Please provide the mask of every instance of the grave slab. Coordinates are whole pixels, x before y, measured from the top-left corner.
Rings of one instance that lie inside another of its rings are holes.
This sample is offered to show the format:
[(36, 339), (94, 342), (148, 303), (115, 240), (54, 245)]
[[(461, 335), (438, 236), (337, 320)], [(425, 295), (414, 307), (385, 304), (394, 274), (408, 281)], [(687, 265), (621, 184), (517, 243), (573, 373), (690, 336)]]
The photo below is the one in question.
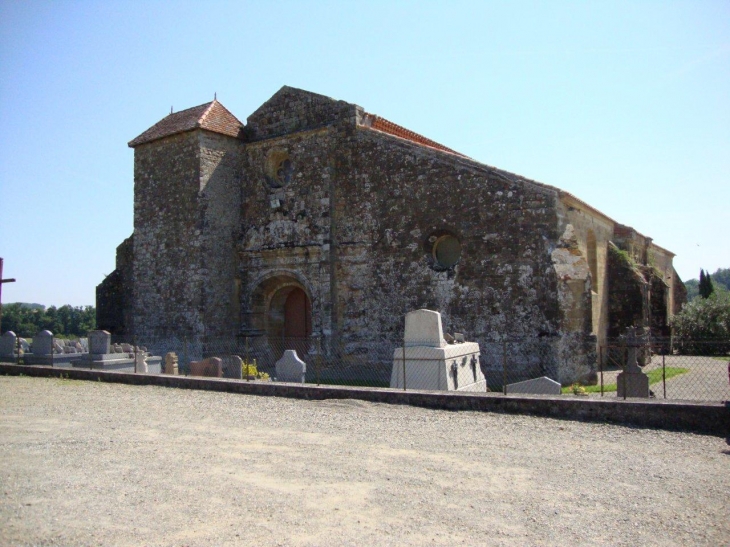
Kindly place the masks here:
[(544, 376), (539, 378), (529, 380), (506, 385), (506, 394), (529, 394), (552, 395), (561, 395), (561, 383)]

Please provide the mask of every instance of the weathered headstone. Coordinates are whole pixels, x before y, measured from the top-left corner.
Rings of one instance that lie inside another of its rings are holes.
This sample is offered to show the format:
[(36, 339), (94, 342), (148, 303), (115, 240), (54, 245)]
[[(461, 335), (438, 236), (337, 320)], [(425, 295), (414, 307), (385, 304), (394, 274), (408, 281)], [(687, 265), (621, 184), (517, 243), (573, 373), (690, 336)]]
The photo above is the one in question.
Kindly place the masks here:
[(646, 335), (638, 336), (634, 327), (627, 327), (626, 334), (621, 336), (621, 341), (627, 346), (627, 358), (624, 369), (617, 377), (617, 396), (621, 398), (631, 397), (640, 398), (649, 398), (650, 394), (649, 385), (649, 378), (641, 369), (638, 364), (638, 353), (641, 348), (645, 347), (648, 342), (648, 338)]
[(554, 395), (561, 395), (561, 384), (547, 377), (545, 376), (538, 378), (506, 385), (506, 394), (531, 394)]
[(446, 346), (446, 342), (443, 336), (440, 312), (424, 309), (420, 309), (408, 313), (405, 317), (404, 347), (433, 347), (440, 348)]
[(223, 376), (228, 378), (242, 379), (242, 367), (243, 361), (240, 356), (234, 355), (227, 355), (222, 357)]
[(407, 313), (405, 317), (404, 347), (394, 350), (390, 387), (395, 388), (406, 388), (430, 390), (486, 391), (486, 380), (479, 364), (480, 351), (477, 343), (464, 341), (448, 343), (443, 334), (440, 313), (431, 310), (421, 309)]
[(212, 357), (199, 361), (194, 361), (190, 362), (190, 375), (193, 376), (216, 377), (222, 377), (222, 360), (216, 357)]
[(33, 338), (33, 352), (34, 356), (47, 356), (53, 354), (53, 334), (47, 330), (43, 330), (35, 335)]
[(97, 330), (89, 332), (89, 353), (95, 355), (104, 355), (110, 353), (110, 346), (111, 336), (109, 332), (102, 330)]
[(276, 362), (275, 367), (277, 380), (283, 382), (305, 383), (306, 369), (306, 363), (299, 358), (295, 350), (285, 350), (281, 359)]
[(0, 338), (0, 356), (7, 357), (13, 357), (17, 349), (17, 337), (13, 331), (5, 331)]
[(121, 346), (123, 352), (126, 353), (132, 353), (135, 351), (134, 348), (131, 344), (126, 343), (122, 343)]
[(176, 353), (172, 352), (168, 352), (165, 356), (165, 360), (164, 371), (165, 374), (175, 375), (179, 375), (178, 358)]
[(145, 352), (139, 352), (135, 354), (135, 373), (148, 373), (149, 371), (148, 365), (146, 359), (147, 356)]

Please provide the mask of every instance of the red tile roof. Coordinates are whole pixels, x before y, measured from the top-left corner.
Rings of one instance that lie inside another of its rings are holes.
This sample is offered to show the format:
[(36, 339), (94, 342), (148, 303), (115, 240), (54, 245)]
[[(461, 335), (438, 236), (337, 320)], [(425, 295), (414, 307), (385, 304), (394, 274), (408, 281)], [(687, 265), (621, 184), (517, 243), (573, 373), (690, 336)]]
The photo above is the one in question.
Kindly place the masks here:
[(367, 127), (405, 139), (418, 144), (464, 157), (466, 156), (412, 131), (405, 128), (379, 116), (373, 114), (365, 113), (363, 117), (363, 125)]
[(244, 125), (220, 103), (215, 100), (208, 103), (170, 114), (128, 143), (131, 148), (136, 146), (176, 134), (196, 129), (203, 129), (237, 138), (241, 136)]

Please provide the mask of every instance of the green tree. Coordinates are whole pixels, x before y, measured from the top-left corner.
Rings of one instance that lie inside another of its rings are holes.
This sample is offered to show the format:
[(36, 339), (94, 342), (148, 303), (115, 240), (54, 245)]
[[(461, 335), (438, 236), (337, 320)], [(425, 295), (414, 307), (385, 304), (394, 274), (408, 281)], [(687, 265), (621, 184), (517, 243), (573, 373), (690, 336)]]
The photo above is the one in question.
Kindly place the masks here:
[(66, 305), (57, 308), (53, 306), (46, 308), (42, 306), (20, 303), (4, 304), (1, 329), (4, 332), (11, 330), (19, 336), (26, 337), (32, 337), (42, 330), (48, 330), (59, 336), (84, 336), (90, 331), (96, 328), (95, 308), (93, 306), (77, 307)]
[(715, 285), (715, 289), (723, 288), (730, 291), (730, 268), (718, 268), (711, 276), (712, 280)]
[[(726, 294), (713, 294), (706, 298), (698, 298), (684, 306), (681, 312), (670, 319), (674, 338), (678, 340), (678, 348), (681, 353), (688, 354), (723, 355), (730, 352), (730, 297)], [(711, 344), (701, 342), (712, 342)]]
[(705, 299), (709, 297), (713, 292), (713, 287), (710, 275), (701, 269), (700, 275), (699, 288), (699, 295)]

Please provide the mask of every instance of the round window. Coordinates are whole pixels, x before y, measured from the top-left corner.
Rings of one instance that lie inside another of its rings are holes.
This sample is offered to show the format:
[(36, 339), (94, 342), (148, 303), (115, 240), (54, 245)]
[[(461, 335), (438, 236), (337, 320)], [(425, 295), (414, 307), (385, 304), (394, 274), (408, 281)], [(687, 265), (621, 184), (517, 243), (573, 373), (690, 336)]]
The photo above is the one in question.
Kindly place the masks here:
[(437, 239), (433, 246), (433, 258), (438, 266), (446, 269), (451, 268), (458, 263), (461, 253), (461, 246), (457, 238), (451, 235), (444, 235)]

